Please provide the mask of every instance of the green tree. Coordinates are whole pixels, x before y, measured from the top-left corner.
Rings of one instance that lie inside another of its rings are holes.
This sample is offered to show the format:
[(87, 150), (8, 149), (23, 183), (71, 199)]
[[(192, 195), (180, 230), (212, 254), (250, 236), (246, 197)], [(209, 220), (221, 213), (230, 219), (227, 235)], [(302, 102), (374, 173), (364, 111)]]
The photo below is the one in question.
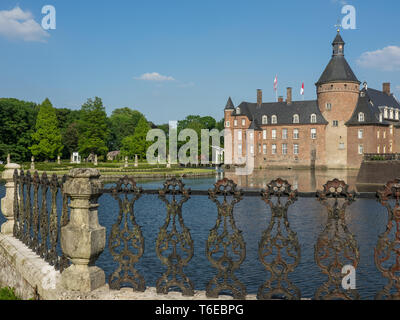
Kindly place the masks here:
[(111, 135), (110, 134), (109, 148), (115, 150), (119, 150), (122, 145), (122, 140), (126, 137), (134, 135), (135, 131), (135, 127), (137, 126), (139, 121), (144, 115), (138, 111), (127, 108), (120, 108), (114, 110), (111, 115), (109, 121), (110, 121)]
[(63, 132), (62, 137), (62, 141), (64, 146), (67, 151), (66, 156), (70, 157), (72, 153), (77, 151), (78, 150), (79, 142), (79, 133), (78, 126), (77, 122), (72, 122)]
[(147, 149), (152, 143), (146, 140), (147, 134), (151, 128), (148, 122), (144, 116), (139, 120), (139, 121), (134, 134), (130, 136), (126, 137), (122, 140), (122, 145), (121, 150), (123, 155), (133, 158), (136, 153), (141, 159), (145, 159), (146, 155)]
[(64, 146), (62, 154), (63, 158), (70, 158), (72, 152), (78, 151), (78, 124), (80, 117), (80, 110), (71, 110), (67, 108), (57, 108), (56, 110), (57, 118), (62, 138), (62, 142)]
[(35, 125), (38, 109), (36, 104), (32, 102), (27, 102), (11, 98), (0, 98), (0, 160), (5, 161), (9, 152), (13, 162), (28, 161), (30, 160), (31, 153), (29, 148), (32, 144), (32, 135), (35, 129)]
[(85, 157), (92, 153), (99, 155), (105, 155), (108, 151), (106, 143), (107, 142), (110, 130), (109, 129), (107, 115), (101, 99), (98, 96), (93, 99), (88, 99), (86, 103), (82, 105), (81, 112), (81, 118), (79, 121), (79, 139), (78, 144), (80, 153)]
[(63, 149), (62, 140), (55, 110), (52, 105), (48, 98), (40, 106), (35, 126), (36, 130), (32, 135), (33, 140), (33, 144), (30, 148), (32, 155), (38, 158), (46, 160), (53, 159), (59, 155)]

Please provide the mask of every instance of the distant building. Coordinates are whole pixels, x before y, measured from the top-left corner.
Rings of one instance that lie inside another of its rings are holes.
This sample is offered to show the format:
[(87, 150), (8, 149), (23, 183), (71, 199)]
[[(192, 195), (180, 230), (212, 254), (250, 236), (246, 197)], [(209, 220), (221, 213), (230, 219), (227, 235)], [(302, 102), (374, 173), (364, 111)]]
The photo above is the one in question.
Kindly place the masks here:
[[(317, 100), (307, 101), (292, 101), (292, 89), (287, 87), (287, 97), (285, 102), (281, 96), (277, 102), (267, 103), (262, 102), (262, 90), (257, 90), (257, 103), (243, 102), (235, 107), (230, 97), (225, 108), (225, 129), (230, 129), (233, 149), (231, 163), (236, 164), (242, 163), (247, 153), (254, 158), (255, 168), (276, 166), (292, 167), (359, 168), (365, 153), (376, 153), (380, 154), (400, 152), (400, 103), (390, 91), (390, 83), (384, 83), (382, 91), (370, 89), (366, 82), (360, 91), (360, 82), (354, 74), (344, 56), (344, 42), (339, 31), (333, 42), (333, 56), (316, 84)], [(253, 129), (255, 133), (246, 135), (247, 129)]]

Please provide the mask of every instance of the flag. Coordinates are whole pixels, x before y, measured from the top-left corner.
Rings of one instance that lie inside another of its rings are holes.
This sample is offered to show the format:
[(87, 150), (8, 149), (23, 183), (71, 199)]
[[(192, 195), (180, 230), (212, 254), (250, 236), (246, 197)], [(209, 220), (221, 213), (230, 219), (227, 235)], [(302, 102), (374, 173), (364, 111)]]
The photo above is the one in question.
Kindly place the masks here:
[(302, 86), (300, 92), (301, 95), (304, 95), (304, 83), (302, 83)]
[(274, 91), (277, 91), (277, 86), (278, 82), (277, 75), (274, 80)]

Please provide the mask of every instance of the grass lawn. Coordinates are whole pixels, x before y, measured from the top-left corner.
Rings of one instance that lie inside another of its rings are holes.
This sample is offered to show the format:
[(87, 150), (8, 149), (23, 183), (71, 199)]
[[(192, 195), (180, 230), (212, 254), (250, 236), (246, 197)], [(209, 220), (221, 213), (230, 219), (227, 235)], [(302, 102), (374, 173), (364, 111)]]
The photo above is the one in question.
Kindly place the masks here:
[[(95, 166), (91, 163), (71, 164), (68, 162), (61, 162), (61, 165), (54, 162), (45, 163), (43, 162), (38, 162), (34, 165), (39, 174), (45, 172), (49, 175), (55, 173), (58, 175), (63, 175), (68, 173), (72, 168), (94, 168), (100, 171), (102, 176), (123, 176), (125, 175), (141, 177), (140, 176), (146, 177), (151, 176), (166, 176), (164, 175), (178, 176), (187, 175), (185, 176), (196, 175), (211, 175), (215, 173), (215, 169), (211, 168), (187, 168), (176, 165), (172, 165), (171, 168), (167, 168), (166, 165), (152, 165), (145, 163), (139, 163), (139, 167), (135, 167), (131, 162), (128, 168), (124, 168), (124, 163), (118, 162), (112, 162), (98, 163), (98, 166)], [(22, 168), (26, 171), (30, 170), (32, 164), (28, 163), (23, 163)]]

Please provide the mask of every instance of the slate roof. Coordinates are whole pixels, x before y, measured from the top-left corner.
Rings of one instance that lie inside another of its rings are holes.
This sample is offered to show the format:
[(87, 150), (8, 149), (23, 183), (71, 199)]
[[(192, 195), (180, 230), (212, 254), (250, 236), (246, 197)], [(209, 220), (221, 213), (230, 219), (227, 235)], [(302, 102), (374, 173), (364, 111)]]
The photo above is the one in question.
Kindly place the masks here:
[[(346, 125), (396, 125), (400, 125), (400, 120), (388, 119), (383, 118), (382, 122), (380, 122), (380, 113), (384, 114), (383, 113), (383, 108), (385, 107), (397, 109), (400, 113), (400, 104), (393, 95), (388, 95), (381, 91), (370, 88), (366, 89), (365, 88), (361, 90), (361, 94), (356, 108), (352, 116)], [(363, 112), (365, 117), (365, 122), (358, 122), (358, 113)]]
[(271, 118), (273, 115), (277, 115), (277, 125), (286, 125), (293, 124), (293, 117), (295, 114), (299, 114), (299, 124), (311, 124), (311, 115), (316, 113), (317, 119), (316, 124), (327, 124), (327, 123), (320, 111), (316, 100), (310, 101), (295, 101), (290, 104), (283, 102), (264, 103), (260, 106), (256, 103), (242, 102), (237, 108), (239, 108), (241, 113), (237, 114), (237, 109), (232, 114), (232, 116), (244, 115), (254, 122), (253, 127), (259, 127), (262, 122), (262, 118), (265, 114), (268, 118), (268, 125), (271, 125)]
[(226, 110), (229, 110), (234, 109), (234, 105), (231, 99), (231, 98), (230, 96), (225, 107)]
[(344, 48), (342, 52), (338, 52), (338, 46), (345, 44), (339, 32), (338, 32), (332, 44), (334, 52), (330, 61), (321, 76), (316, 85), (318, 85), (330, 82), (343, 82), (341, 81), (350, 82), (354, 82), (360, 84), (360, 82), (357, 78), (346, 60), (344, 56)]

